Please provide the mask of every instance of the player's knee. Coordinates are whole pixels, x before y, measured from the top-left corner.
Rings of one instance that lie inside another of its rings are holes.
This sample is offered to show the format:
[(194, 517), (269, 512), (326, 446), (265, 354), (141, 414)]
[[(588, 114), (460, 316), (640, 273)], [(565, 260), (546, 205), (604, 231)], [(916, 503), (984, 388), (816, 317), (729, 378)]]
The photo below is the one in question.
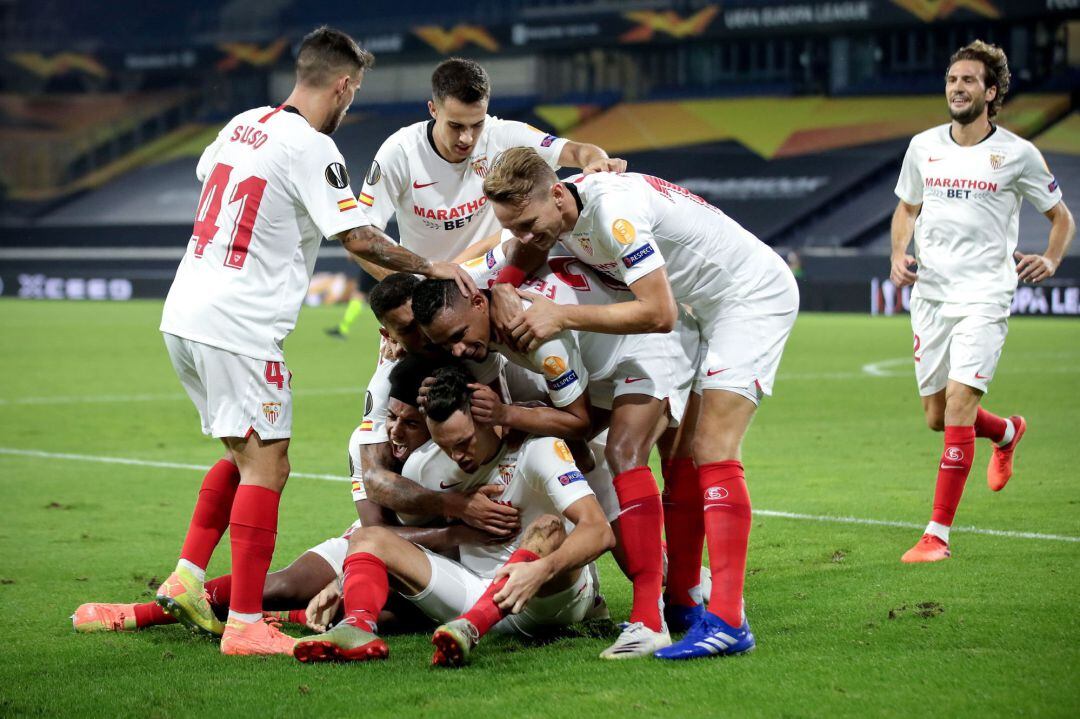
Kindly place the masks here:
[(640, 438), (634, 439), (622, 436), (609, 436), (604, 452), (606, 460), (613, 473), (618, 474), (634, 468), (646, 465), (648, 461), (649, 448), (644, 446)]
[(530, 524), (523, 535), (521, 547), (542, 554), (547, 554), (558, 548), (565, 539), (566, 533), (562, 520), (554, 515), (546, 514), (539, 517)]
[(287, 604), (297, 600), (297, 583), (292, 579), (287, 571), (280, 571), (268, 574), (264, 585), (263, 600), (265, 606), (277, 606), (283, 603)]
[(384, 527), (378, 526), (360, 527), (353, 531), (349, 538), (349, 553), (365, 552), (375, 554), (384, 546), (393, 533)]
[(934, 412), (935, 413), (927, 413), (926, 418), (927, 425), (929, 429), (935, 432), (942, 432), (945, 426), (944, 417), (942, 414)]
[(698, 466), (708, 463), (740, 459), (739, 442), (733, 437), (724, 435), (708, 437), (695, 437), (692, 443), (692, 454), (695, 462)]

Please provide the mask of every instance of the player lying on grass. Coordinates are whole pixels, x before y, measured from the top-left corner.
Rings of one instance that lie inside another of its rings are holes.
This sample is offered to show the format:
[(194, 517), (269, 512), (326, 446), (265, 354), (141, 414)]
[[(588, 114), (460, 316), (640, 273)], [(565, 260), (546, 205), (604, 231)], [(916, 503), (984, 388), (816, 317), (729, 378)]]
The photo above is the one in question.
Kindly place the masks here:
[[(519, 509), (525, 529), (504, 544), (462, 543), (459, 563), (440, 557), (380, 527), (362, 528), (352, 534), (344, 567), (344, 619), (327, 633), (300, 639), (293, 654), (301, 661), (385, 659), (390, 649), (376, 634), (378, 614), (388, 599), (391, 585), (436, 621), (447, 622), (434, 633), (434, 664), (453, 665), (464, 663), (480, 638), (492, 628), (532, 636), (549, 628), (568, 625), (582, 620), (593, 605), (596, 588), (587, 565), (613, 546), (614, 538), (604, 511), (561, 439), (527, 436), (475, 422), (470, 413), (472, 377), (463, 366), (453, 365), (438, 369), (427, 397), (426, 418), (434, 443), (412, 454), (403, 471), (429, 487), (458, 493), (491, 484), (503, 488), (499, 500)], [(566, 532), (566, 520), (575, 526)]]
[[(922, 537), (900, 558), (904, 563), (940, 561), (949, 557), (949, 533), (974, 459), (976, 437), (989, 439), (994, 446), (986, 474), (990, 490), (1001, 491), (1012, 476), (1014, 452), (1027, 428), (1023, 416), (1000, 417), (981, 407), (1004, 346), (1011, 304), (1018, 280), (1037, 283), (1053, 276), (1075, 234), (1075, 223), (1055, 179), (1038, 149), (1030, 142), (992, 123), (1009, 89), (1010, 73), (1003, 49), (977, 40), (953, 54), (946, 75), (945, 91), (951, 122), (915, 135), (908, 148), (894, 193), (900, 198), (892, 220), (891, 279), (896, 286), (912, 285), (910, 313), (914, 339), (915, 374), (928, 427), (944, 434), (944, 446), (938, 467), (931, 519)], [(1045, 254), (1016, 253), (1020, 210), (1024, 197), (1052, 222)], [(913, 238), (916, 257), (906, 254)]]
[[(341, 536), (333, 537), (306, 551), (284, 569), (268, 574), (262, 604), (275, 619), (309, 625), (313, 628), (325, 627), (335, 608), (334, 592), (347, 549), (349, 536), (357, 527), (383, 525), (434, 552), (455, 556), (461, 542), (491, 540), (493, 536), (463, 524), (434, 527), (404, 527), (381, 508), (366, 498), (360, 478), (360, 446), (357, 441), (362, 430), (358, 427), (350, 439), (349, 452), (350, 468), (353, 479), (353, 499), (360, 518)], [(431, 438), (416, 403), (420, 384), (430, 371), (430, 366), (422, 358), (412, 357), (396, 365), (389, 378), (386, 429), (392, 464), (388, 469), (399, 471), (412, 453)], [(140, 604), (89, 603), (81, 605), (72, 617), (74, 627), (77, 632), (121, 631), (175, 623), (176, 619), (166, 613), (154, 601)], [(225, 627), (220, 620), (228, 611), (232, 580), (230, 574), (207, 581), (208, 602), (218, 621), (210, 626), (209, 632), (219, 636)], [(498, 494), (497, 490), (482, 488), (473, 494)], [(516, 523), (516, 509), (506, 513)], [(517, 527), (511, 522), (508, 531), (516, 531)], [(384, 622), (395, 618), (388, 614), (383, 617)], [(318, 595), (319, 605), (311, 604)]]
[[(680, 421), (690, 392), (698, 349), (697, 329), (690, 317), (680, 316), (676, 333), (629, 335), (561, 332), (525, 352), (516, 352), (498, 332), (492, 300), (484, 291), (464, 299), (449, 282), (423, 281), (413, 295), (414, 314), (423, 332), (434, 342), (471, 364), (478, 379), (486, 383), (499, 354), (544, 376), (553, 407), (519, 407), (503, 404), (496, 394), (480, 386), (474, 387), (473, 411), (478, 420), (568, 439), (588, 437), (609, 426), (605, 452), (622, 512), (614, 526), (620, 544), (616, 555), (635, 589), (630, 618), (620, 638), (600, 656), (611, 659), (647, 656), (671, 643), (661, 608), (663, 550), (662, 545), (663, 512), (657, 483), (648, 466), (650, 452), (670, 424)], [(526, 280), (520, 297), (511, 290), (505, 301), (519, 310), (542, 297), (554, 302), (591, 308), (634, 299), (628, 291), (617, 289), (572, 257), (551, 258), (535, 275)], [(701, 606), (677, 607), (671, 615), (684, 629), (701, 617)], [(688, 561), (701, 568), (701, 544), (688, 550), (697, 553)], [(667, 549), (676, 556), (685, 546), (676, 543)], [(691, 581), (699, 583), (696, 570)]]
[(746, 652), (755, 644), (743, 611), (743, 587), (751, 513), (741, 456), (741, 443), (762, 396), (770, 393), (785, 343), (798, 313), (798, 288), (783, 259), (746, 230), (703, 199), (663, 179), (632, 173), (598, 173), (561, 182), (531, 149), (516, 148), (506, 151), (483, 184), (500, 223), (523, 242), (547, 253), (558, 241), (579, 260), (629, 287), (634, 300), (593, 307), (560, 305), (540, 297), (510, 323), (510, 340), (530, 350), (565, 330), (619, 334), (666, 332), (675, 326), (680, 304), (689, 307), (700, 325), (702, 355), (695, 384), (703, 396), (692, 441), (712, 574), (712, 587), (708, 611), (688, 635), (671, 647), (655, 652), (660, 658), (686, 658)]

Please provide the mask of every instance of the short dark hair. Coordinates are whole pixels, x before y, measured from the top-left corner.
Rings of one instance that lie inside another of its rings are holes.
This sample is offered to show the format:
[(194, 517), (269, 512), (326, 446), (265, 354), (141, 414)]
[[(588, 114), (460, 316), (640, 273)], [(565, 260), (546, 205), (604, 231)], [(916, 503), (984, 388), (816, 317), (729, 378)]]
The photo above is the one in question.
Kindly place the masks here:
[(458, 410), (462, 411), (468, 414), (470, 410), (471, 391), (467, 386), (474, 380), (461, 363), (455, 363), (438, 368), (434, 374), (434, 382), (430, 388), (427, 397), (426, 415), (437, 423), (445, 421)]
[(417, 401), (421, 385), (426, 378), (432, 375), (435, 368), (430, 359), (416, 355), (409, 354), (398, 362), (391, 371), (388, 378), (389, 384), (389, 397), (397, 400), (412, 407), (418, 407)]
[(472, 60), (454, 57), (445, 60), (437, 66), (432, 76), (432, 91), (433, 99), (440, 102), (451, 97), (465, 104), (472, 104), (490, 97), (490, 81), (487, 73), (480, 64)]
[(400, 307), (411, 299), (417, 286), (421, 284), (421, 280), (414, 275), (406, 273), (394, 273), (386, 277), (375, 285), (369, 293), (368, 302), (377, 320), (381, 323), (386, 314)]
[(425, 279), (418, 284), (412, 295), (413, 303), (412, 307), (415, 320), (422, 326), (430, 325), (437, 314), (445, 308), (453, 306), (461, 294), (454, 280), (436, 279)]
[(320, 26), (304, 37), (297, 54), (296, 65), (297, 81), (302, 84), (317, 87), (326, 86), (342, 74), (366, 70), (374, 66), (374, 55), (363, 49), (347, 33), (325, 26)]
[(1006, 55), (1002, 48), (985, 42), (981, 40), (976, 40), (961, 48), (952, 55), (949, 62), (949, 68), (958, 61), (965, 60), (973, 60), (981, 62), (984, 68), (984, 86), (988, 89), (992, 87), (997, 87), (997, 93), (994, 99), (988, 104), (988, 118), (994, 118), (1002, 107), (1006, 95), (1009, 91), (1011, 76)]

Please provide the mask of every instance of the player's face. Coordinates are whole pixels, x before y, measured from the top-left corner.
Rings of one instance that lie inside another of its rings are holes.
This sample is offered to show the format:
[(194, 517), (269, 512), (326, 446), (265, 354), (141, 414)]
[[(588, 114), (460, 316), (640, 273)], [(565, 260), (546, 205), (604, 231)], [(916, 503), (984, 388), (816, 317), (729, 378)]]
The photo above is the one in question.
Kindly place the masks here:
[(349, 108), (355, 99), (355, 95), (361, 85), (363, 73), (359, 71), (355, 75), (342, 77), (335, 86), (335, 91), (332, 97), (333, 107), (325, 125), (320, 131), (324, 134), (330, 135), (338, 128), (345, 117)]
[(417, 408), (394, 398), (389, 398), (387, 406), (387, 426), (392, 454), (400, 462), (404, 462), (414, 450), (423, 445), (431, 437), (423, 417)]
[(451, 97), (438, 101), (429, 101), (429, 110), (434, 121), (433, 135), (439, 152), (450, 162), (461, 162), (470, 156), (478, 141), (484, 127), (488, 104), (487, 98), (469, 105)]
[(437, 313), (431, 323), (422, 329), (430, 341), (448, 351), (455, 357), (481, 361), (487, 357), (490, 338), (490, 326), (489, 309), (486, 297), (478, 293), (470, 299), (458, 298), (456, 302)]
[(469, 413), (460, 410), (455, 412), (444, 422), (436, 422), (428, 420), (432, 440), (466, 473), (474, 473), (493, 456), (498, 439), (490, 428), (477, 427)]
[(986, 89), (984, 79), (985, 69), (982, 62), (975, 60), (959, 60), (950, 67), (946, 77), (946, 96), (950, 115), (953, 120), (966, 125), (982, 116), (988, 102), (993, 100), (998, 90), (994, 87)]
[(562, 215), (552, 190), (535, 195), (523, 207), (510, 203), (491, 203), (497, 218), (502, 226), (523, 242), (544, 251), (552, 249), (562, 231)]
[(411, 301), (407, 301), (405, 304), (386, 313), (382, 318), (382, 325), (390, 339), (404, 347), (408, 352), (416, 354), (428, 354), (428, 340), (421, 331), (413, 315)]

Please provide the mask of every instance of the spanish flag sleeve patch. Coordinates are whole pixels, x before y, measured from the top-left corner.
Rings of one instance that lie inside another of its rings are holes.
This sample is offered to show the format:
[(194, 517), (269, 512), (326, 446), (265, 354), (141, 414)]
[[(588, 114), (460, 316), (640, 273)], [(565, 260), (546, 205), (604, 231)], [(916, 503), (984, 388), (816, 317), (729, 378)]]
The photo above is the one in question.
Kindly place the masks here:
[(344, 212), (353, 209), (357, 207), (357, 203), (356, 199), (352, 198), (340, 200), (336, 203), (340, 212)]
[(368, 194), (361, 192), (359, 196), (359, 201), (368, 207), (372, 206), (374, 201), (374, 197)]

